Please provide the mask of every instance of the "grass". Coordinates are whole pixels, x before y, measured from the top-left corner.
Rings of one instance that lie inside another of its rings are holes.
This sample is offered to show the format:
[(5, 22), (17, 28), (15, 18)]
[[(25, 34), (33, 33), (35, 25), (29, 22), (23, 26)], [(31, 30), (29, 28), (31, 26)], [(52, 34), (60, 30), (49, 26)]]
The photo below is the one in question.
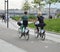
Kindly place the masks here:
[[(45, 30), (49, 31), (56, 32), (60, 33), (60, 18), (56, 19), (50, 19), (52, 20), (47, 19), (45, 20), (46, 26), (45, 25)], [(28, 25), (30, 28), (35, 28), (34, 24), (32, 23)]]
[[(50, 19), (45, 19), (45, 23), (48, 25), (45, 26), (45, 30), (49, 31), (56, 32), (60, 33), (60, 18), (56, 18), (58, 19), (52, 19), (48, 20)], [(21, 18), (17, 16), (11, 18), (15, 20), (17, 21)], [(28, 27), (33, 28), (35, 28), (34, 24), (32, 23), (28, 25)], [(34, 21), (35, 19), (36, 18), (32, 19), (31, 20), (32, 17), (29, 18), (30, 21)]]
[(60, 34), (60, 18), (57, 18), (57, 19), (45, 20), (46, 25), (47, 24), (45, 28), (46, 30), (55, 32), (59, 32)]
[(16, 17), (11, 17), (12, 19), (17, 21), (21, 18), (18, 16), (14, 16)]

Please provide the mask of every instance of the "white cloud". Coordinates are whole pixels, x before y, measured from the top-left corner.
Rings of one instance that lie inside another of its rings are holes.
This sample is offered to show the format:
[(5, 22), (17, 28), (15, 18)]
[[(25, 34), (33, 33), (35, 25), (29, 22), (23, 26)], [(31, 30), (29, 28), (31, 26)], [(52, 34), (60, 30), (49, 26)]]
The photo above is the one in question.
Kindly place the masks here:
[[(15, 8), (13, 9), (19, 8), (19, 10), (22, 6), (25, 0), (8, 0), (9, 2), (9, 8)], [(4, 9), (4, 0), (0, 0), (0, 9)], [(30, 3), (32, 0), (29, 0)]]
[(21, 8), (23, 3), (25, 2), (22, 0), (9, 0), (9, 8)]
[(0, 9), (4, 9), (4, 0), (0, 0)]

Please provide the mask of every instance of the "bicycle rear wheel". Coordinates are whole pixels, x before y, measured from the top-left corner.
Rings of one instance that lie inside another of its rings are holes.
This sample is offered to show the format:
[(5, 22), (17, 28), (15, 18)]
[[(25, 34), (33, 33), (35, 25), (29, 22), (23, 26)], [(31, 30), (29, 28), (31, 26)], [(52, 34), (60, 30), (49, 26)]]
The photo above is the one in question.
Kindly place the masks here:
[(29, 33), (27, 36), (25, 33), (25, 39), (28, 40), (29, 40)]
[(45, 33), (42, 33), (41, 36), (41, 40), (43, 40), (44, 42), (45, 38)]
[(19, 27), (18, 32), (19, 33), (18, 36), (20, 39), (24, 34)]

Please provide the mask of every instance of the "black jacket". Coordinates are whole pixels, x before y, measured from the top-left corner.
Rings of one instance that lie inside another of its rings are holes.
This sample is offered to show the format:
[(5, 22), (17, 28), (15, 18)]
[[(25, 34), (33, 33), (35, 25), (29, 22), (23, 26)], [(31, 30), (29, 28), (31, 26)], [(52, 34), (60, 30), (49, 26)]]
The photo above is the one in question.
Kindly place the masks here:
[(44, 17), (42, 16), (37, 16), (38, 20), (40, 23), (44, 23)]

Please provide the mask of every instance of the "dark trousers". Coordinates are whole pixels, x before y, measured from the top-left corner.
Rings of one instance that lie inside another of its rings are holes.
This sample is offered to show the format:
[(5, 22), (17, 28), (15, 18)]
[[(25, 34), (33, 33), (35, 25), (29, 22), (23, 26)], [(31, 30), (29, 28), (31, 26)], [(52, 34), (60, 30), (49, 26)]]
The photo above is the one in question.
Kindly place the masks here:
[(28, 21), (26, 20), (23, 21), (23, 26), (26, 28), (28, 25)]
[(38, 32), (40, 27), (41, 30), (42, 29), (44, 29), (44, 26), (47, 24), (43, 23), (42, 23), (35, 25)]

